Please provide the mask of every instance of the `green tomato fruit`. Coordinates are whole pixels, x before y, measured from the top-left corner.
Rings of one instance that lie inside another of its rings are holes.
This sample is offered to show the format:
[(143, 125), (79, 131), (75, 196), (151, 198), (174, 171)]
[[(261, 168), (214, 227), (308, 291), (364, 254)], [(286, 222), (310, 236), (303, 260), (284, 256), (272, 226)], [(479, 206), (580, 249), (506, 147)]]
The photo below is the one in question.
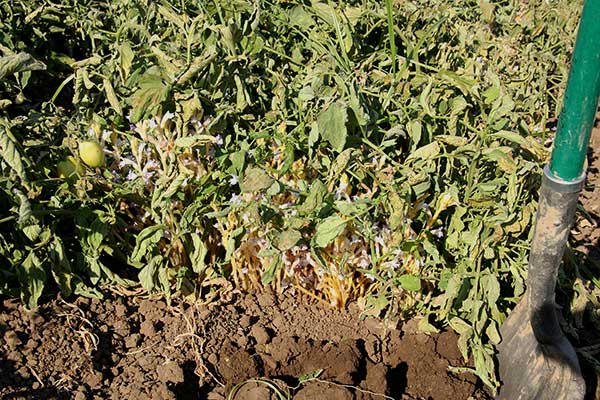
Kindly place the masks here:
[(57, 166), (58, 172), (58, 176), (63, 179), (76, 179), (85, 172), (84, 168), (73, 156), (69, 156), (64, 160), (58, 163)]
[(104, 154), (102, 146), (98, 142), (87, 140), (79, 143), (79, 155), (82, 161), (88, 166), (93, 168), (102, 166), (104, 163)]

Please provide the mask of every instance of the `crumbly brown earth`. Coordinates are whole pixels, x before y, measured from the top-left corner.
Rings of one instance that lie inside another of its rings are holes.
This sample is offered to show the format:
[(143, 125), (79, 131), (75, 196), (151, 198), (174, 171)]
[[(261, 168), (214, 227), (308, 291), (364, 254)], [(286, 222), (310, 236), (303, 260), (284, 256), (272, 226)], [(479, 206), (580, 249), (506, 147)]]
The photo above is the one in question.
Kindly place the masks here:
[(229, 303), (211, 306), (183, 304), (166, 305), (163, 301), (140, 297), (121, 297), (110, 293), (103, 301), (80, 298), (71, 303), (58, 299), (27, 313), (17, 301), (5, 300), (0, 315), (0, 397), (8, 399), (195, 399), (221, 400), (228, 398), (235, 385), (252, 380), (235, 389), (233, 399), (278, 399), (271, 387), (302, 400), (439, 399), (489, 399), (489, 395), (473, 375), (450, 373), (448, 366), (466, 366), (457, 348), (455, 333), (445, 332), (429, 336), (417, 332), (411, 321), (400, 329), (387, 329), (375, 319), (360, 319), (358, 310), (334, 311), (320, 304), (296, 297), (251, 293), (245, 295), (235, 294)]

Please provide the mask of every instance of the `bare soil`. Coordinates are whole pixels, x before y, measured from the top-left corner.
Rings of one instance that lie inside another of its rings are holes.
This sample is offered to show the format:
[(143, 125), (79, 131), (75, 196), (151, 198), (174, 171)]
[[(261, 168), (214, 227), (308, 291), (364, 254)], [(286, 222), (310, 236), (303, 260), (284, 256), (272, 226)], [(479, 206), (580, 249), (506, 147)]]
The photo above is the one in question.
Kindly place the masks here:
[(388, 329), (375, 319), (360, 320), (358, 310), (334, 311), (318, 303), (289, 296), (251, 293), (246, 295), (235, 294), (229, 304), (201, 305), (179, 304), (168, 306), (162, 301), (137, 296), (125, 297), (109, 294), (104, 301), (80, 298), (71, 303), (59, 299), (41, 306), (35, 312), (28, 312), (16, 301), (5, 299), (0, 317), (0, 396), (4, 399), (226, 399), (236, 385), (254, 378), (237, 389), (233, 399), (277, 399), (266, 380), (295, 399), (311, 400), (430, 399), (486, 399), (491, 398), (474, 376), (468, 373), (456, 374), (449, 372), (448, 366), (467, 366), (458, 351), (455, 333), (445, 332), (429, 336), (416, 331), (414, 322), (406, 323), (402, 329)]

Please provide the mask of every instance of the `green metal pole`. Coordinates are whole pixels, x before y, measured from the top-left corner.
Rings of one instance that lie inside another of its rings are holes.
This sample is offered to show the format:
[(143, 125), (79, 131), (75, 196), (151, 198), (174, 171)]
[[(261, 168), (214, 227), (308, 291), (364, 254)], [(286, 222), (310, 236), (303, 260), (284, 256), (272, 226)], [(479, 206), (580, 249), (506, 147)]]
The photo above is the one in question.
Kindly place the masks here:
[(578, 180), (584, 174), (584, 162), (600, 94), (600, 0), (586, 0), (583, 9), (578, 32), (567, 85), (550, 164), (550, 171), (554, 178), (560, 180), (568, 182)]

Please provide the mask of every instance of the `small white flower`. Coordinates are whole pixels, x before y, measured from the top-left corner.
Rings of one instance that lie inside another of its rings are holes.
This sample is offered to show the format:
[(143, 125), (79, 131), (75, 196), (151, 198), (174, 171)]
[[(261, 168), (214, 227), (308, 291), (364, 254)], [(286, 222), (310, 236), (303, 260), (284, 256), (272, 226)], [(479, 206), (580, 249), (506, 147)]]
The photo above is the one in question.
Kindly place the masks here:
[(102, 131), (102, 140), (104, 141), (108, 141), (112, 133), (112, 131), (106, 130), (106, 129)]
[(220, 147), (223, 145), (223, 139), (221, 135), (219, 133), (215, 138), (215, 144)]
[(370, 263), (370, 261), (368, 258), (364, 257), (362, 257), (359, 262), (358, 266), (361, 268), (365, 269), (369, 267)]
[(159, 167), (159, 163), (155, 160), (153, 159), (151, 159), (147, 161), (144, 167), (144, 170), (155, 169), (156, 169)]
[(160, 125), (164, 128), (165, 123), (170, 120), (174, 118), (175, 115), (169, 111), (167, 111), (162, 117)]
[(157, 124), (154, 118), (150, 118), (148, 121), (148, 127), (151, 129), (155, 129), (157, 126)]
[(138, 145), (138, 146), (137, 150), (138, 154), (142, 154), (145, 151), (146, 145), (144, 142), (140, 142)]
[(367, 273), (366, 272), (365, 277), (372, 282), (375, 281), (375, 276), (373, 274)]
[(237, 185), (239, 182), (238, 177), (234, 175), (233, 174), (230, 180), (229, 179), (229, 184), (233, 186), (233, 185)]
[(127, 175), (126, 179), (129, 181), (132, 181), (136, 179), (137, 178), (137, 174), (132, 170), (130, 170)]
[(440, 228), (434, 229), (430, 231), (432, 235), (436, 236), (438, 238), (442, 238), (444, 235), (443, 227), (438, 227)]
[(137, 165), (134, 160), (130, 157), (122, 157), (119, 162), (118, 164), (120, 169), (126, 166), (136, 167)]

